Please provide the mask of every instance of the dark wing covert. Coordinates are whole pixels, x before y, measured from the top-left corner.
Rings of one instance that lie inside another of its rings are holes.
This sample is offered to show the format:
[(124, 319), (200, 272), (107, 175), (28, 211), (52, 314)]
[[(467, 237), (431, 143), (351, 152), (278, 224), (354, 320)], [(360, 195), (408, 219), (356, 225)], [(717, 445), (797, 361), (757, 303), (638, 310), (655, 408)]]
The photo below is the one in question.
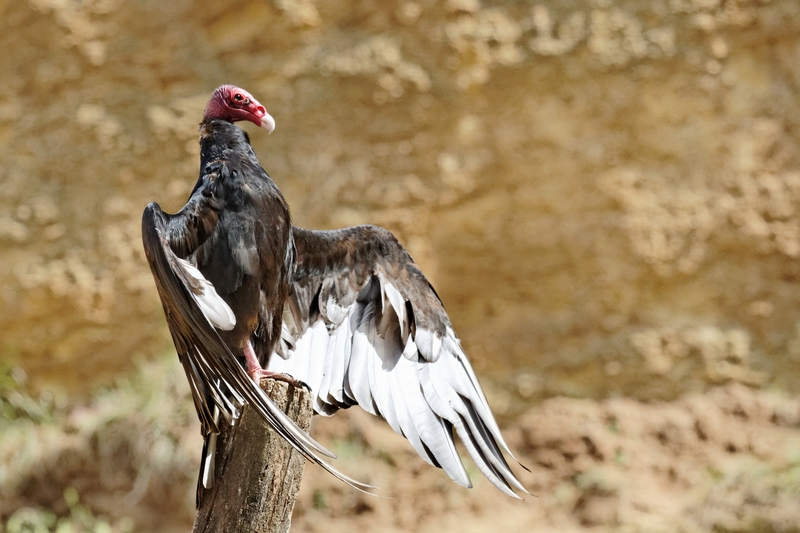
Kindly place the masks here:
[(480, 470), (500, 491), (517, 498), (514, 489), (527, 493), (506, 462), (503, 451), (514, 457), (505, 443), (482, 390), (436, 292), (409, 255), (390, 232), (371, 225), (331, 231), (314, 231), (292, 228), (297, 257), (293, 285), (285, 315), (282, 341), (269, 363), (269, 370), (285, 372), (310, 384), (317, 413), (327, 415), (356, 404), (372, 414), (384, 417), (395, 431), (409, 440), (423, 460), (442, 469), (457, 483), (468, 488), (472, 485), (454, 445), (453, 428)]
[(264, 392), (250, 379), (234, 355), (224, 343), (215, 329), (232, 329), (235, 324), (235, 316), (227, 305), (192, 263), (176, 254), (188, 255), (212, 232), (216, 219), (212, 206), (202, 203), (213, 201), (193, 196), (189, 203), (176, 215), (165, 214), (156, 203), (149, 204), (143, 213), (142, 228), (144, 250), (153, 274), (175, 347), (189, 382), (193, 400), (206, 438), (217, 435), (220, 415), (230, 424), (240, 416), (242, 406), (246, 403), (256, 410), (261, 417), (308, 460), (318, 464), (338, 478), (360, 490), (369, 491), (372, 487), (349, 478), (331, 466), (316, 454), (336, 457), (300, 429), (287, 415), (277, 408)]

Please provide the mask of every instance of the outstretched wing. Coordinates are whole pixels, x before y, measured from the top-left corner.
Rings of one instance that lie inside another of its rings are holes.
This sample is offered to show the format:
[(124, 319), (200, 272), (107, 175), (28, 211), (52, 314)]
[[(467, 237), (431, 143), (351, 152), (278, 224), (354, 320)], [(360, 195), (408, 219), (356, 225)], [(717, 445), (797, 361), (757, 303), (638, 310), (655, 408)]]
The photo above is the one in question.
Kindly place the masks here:
[(270, 360), (268, 369), (287, 373), (310, 384), (316, 412), (326, 415), (358, 403), (365, 411), (384, 417), (396, 432), (406, 437), (424, 460), (443, 469), (458, 485), (472, 486), (454, 445), (453, 427), (481, 472), (504, 493), (517, 498), (514, 488), (527, 493), (507, 464), (502, 451), (513, 457), (505, 443), (475, 375), (435, 291), (409, 255), (390, 232), (372, 225), (333, 231), (314, 231), (292, 228), (297, 257), (293, 288), (288, 310), (284, 312), (284, 334), (280, 347)]
[[(154, 203), (149, 204), (144, 211), (142, 225), (144, 249), (153, 274), (169, 327), (180, 361), (188, 378), (192, 395), (208, 448), (209, 438), (218, 434), (220, 415), (230, 424), (238, 418), (242, 407), (246, 402), (260, 414), (271, 427), (309, 460), (320, 465), (338, 478), (361, 490), (373, 488), (343, 475), (320, 458), (318, 454), (331, 457), (335, 456), (302, 431), (287, 415), (277, 408), (264, 392), (250, 379), (215, 329), (232, 329), (235, 325), (235, 317), (226, 303), (216, 292), (213, 287), (191, 263), (175, 254), (187, 255), (208, 237), (216, 224), (216, 214), (208, 196), (196, 195), (177, 215), (167, 215)], [(204, 450), (204, 461), (209, 457)]]

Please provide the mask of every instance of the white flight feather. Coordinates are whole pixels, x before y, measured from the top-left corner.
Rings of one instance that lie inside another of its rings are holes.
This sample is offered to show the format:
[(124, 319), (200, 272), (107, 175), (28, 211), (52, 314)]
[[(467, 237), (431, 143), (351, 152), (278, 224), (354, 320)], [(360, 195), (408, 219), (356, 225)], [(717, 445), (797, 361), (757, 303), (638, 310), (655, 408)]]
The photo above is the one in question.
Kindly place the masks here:
[(368, 358), (372, 351), (367, 334), (374, 325), (374, 317), (375, 313), (373, 303), (368, 303), (364, 311), (364, 315), (353, 336), (353, 343), (350, 363), (347, 370), (346, 381), (358, 404), (370, 414), (377, 415), (370, 390), (368, 370)]
[(520, 499), (510, 488), (506, 480), (496, 472), (494, 466), (488, 463), (480, 449), (475, 444), (474, 437), (467, 428), (464, 419), (452, 407), (458, 400), (453, 389), (449, 385), (447, 381), (438, 374), (436, 365), (427, 365), (422, 371), (428, 373), (426, 379), (428, 386), (424, 387), (425, 394), (429, 404), (439, 411), (444, 412), (440, 416), (449, 419), (453, 424), (462, 442), (478, 468), (496, 487), (506, 494), (515, 498)]
[[(376, 357), (370, 358), (369, 372), (372, 395), (375, 400), (382, 415), (396, 432), (402, 434), (402, 430), (394, 407), (389, 378), (389, 374), (395, 369), (396, 361), (393, 355), (400, 350), (395, 350), (394, 335), (396, 330), (390, 330), (383, 338), (374, 330), (371, 334)], [(384, 308), (385, 313), (391, 310)]]
[[(457, 395), (452, 393), (456, 391), (446, 391), (448, 404), (459, 414), (469, 427), (470, 432), (481, 451), (484, 458), (493, 466), (494, 470), (517, 488), (526, 492), (524, 488), (516, 479), (503, 458), (499, 449), (493, 445), (489, 431), (484, 422), (479, 416), (474, 407), (477, 395)], [(443, 384), (445, 381), (449, 381), (452, 376), (451, 372), (446, 372), (445, 368), (438, 366), (433, 366), (430, 370), (432, 375), (440, 374), (440, 379), (436, 381)], [(441, 390), (446, 390), (443, 386)]]
[(403, 350), (403, 356), (407, 359), (411, 361), (415, 362), (419, 360), (419, 351), (415, 342), (413, 338), (409, 335), (405, 346)]
[(333, 358), (328, 392), (338, 403), (344, 403), (345, 399), (344, 394), (344, 387), (345, 377), (351, 354), (352, 346), (352, 338), (351, 319), (349, 315), (335, 331), (334, 340), (334, 352), (329, 356)]
[(374, 274), (379, 281), (379, 286), (380, 302), (381, 306), (380, 310), (381, 314), (384, 314), (385, 308), (385, 285), (386, 281), (382, 270), (378, 269)]
[[(449, 387), (448, 383), (452, 386), (451, 375), (444, 366), (430, 368), (433, 383), (437, 386), (437, 391), (460, 416), (462, 420), (468, 427), (464, 427), (464, 432), (469, 434), (473, 446), (482, 459), (488, 463), (484, 466), (502, 479), (506, 484), (510, 483), (524, 492), (527, 492), (517, 480), (503, 458), (499, 449), (492, 445), (484, 422), (476, 417), (479, 417), (474, 409), (475, 397), (457, 394), (455, 389)], [(464, 436), (459, 433), (463, 441)]]
[(208, 437), (208, 444), (206, 456), (204, 458), (202, 485), (207, 489), (211, 488), (215, 482), (215, 476), (214, 467), (218, 434), (216, 433), (211, 433)]
[(270, 357), (267, 370), (271, 371), (285, 373), (302, 380), (306, 379), (305, 375), (301, 376), (296, 370), (301, 361), (305, 362), (305, 357), (300, 355), (306, 351), (306, 345), (308, 344), (310, 335), (307, 330), (301, 337), (295, 340), (294, 347), (287, 355), (285, 359), (281, 357)]
[[(203, 486), (208, 489), (214, 485), (215, 479), (215, 458), (218, 435), (217, 433), (211, 433), (208, 437), (208, 443), (205, 457), (203, 459), (204, 463), (203, 470)], [(218, 426), (220, 414), (220, 409), (215, 404), (213, 417), (214, 423)]]
[(421, 358), (427, 361), (432, 361), (433, 343), (433, 338), (435, 334), (419, 326), (414, 337), (414, 341), (416, 344)]
[(425, 399), (420, 383), (419, 373), (426, 363), (408, 363), (403, 366), (403, 376), (399, 378), (403, 385), (403, 397), (407, 400), (407, 404), (411, 418), (422, 442), (428, 448), (429, 452), (435, 460), (453, 480), (463, 486), (469, 486), (469, 480), (452, 442), (452, 438), (443, 424), (441, 419), (431, 408), (429, 404)]
[(179, 258), (177, 258), (186, 273), (194, 279), (200, 284), (201, 290), (201, 294), (196, 294), (192, 291), (189, 291), (205, 316), (214, 327), (218, 329), (228, 331), (234, 329), (236, 322), (236, 318), (228, 304), (219, 296), (214, 287), (190, 261)]
[(340, 305), (336, 300), (333, 295), (330, 295), (325, 306), (327, 319), (330, 321), (331, 325), (338, 326), (345, 319), (349, 312), (349, 308)]
[(314, 394), (315, 404), (320, 408), (319, 399), (320, 386), (323, 376), (323, 364), (328, 342), (328, 333), (323, 321), (319, 320), (312, 325), (309, 330), (311, 337), (307, 361), (307, 370), (305, 374), (307, 377), (307, 383), (311, 388)]
[(471, 366), (463, 352), (458, 353), (443, 359), (443, 366), (440, 370), (454, 389), (463, 396), (471, 399), (474, 407), (500, 446), (516, 460), (505, 442), (489, 407), (488, 403)]
[(387, 282), (384, 286), (385, 295), (388, 299), (398, 318), (401, 338), (404, 342), (407, 338), (408, 330), (408, 326), (406, 314), (405, 299), (402, 295), (391, 283)]
[[(458, 415), (449, 407), (445, 401), (440, 398), (431, 382), (428, 365), (420, 366), (417, 376), (420, 382), (420, 389), (425, 401), (431, 410), (439, 417), (443, 420), (447, 420), (456, 427), (460, 422)], [(450, 441), (452, 452), (458, 459), (455, 470), (446, 470), (451, 479), (463, 486), (471, 488), (472, 484), (467, 474), (462, 462), (455, 449), (454, 443)]]
[(331, 377), (333, 373), (333, 368), (336, 362), (336, 347), (341, 327), (340, 325), (338, 328), (328, 331), (329, 334), (325, 351), (322, 355), (323, 359), (317, 362), (323, 369), (321, 382), (318, 390), (314, 391), (322, 402), (324, 404), (330, 404), (335, 402), (335, 398), (330, 395), (331, 383)]
[(369, 413), (382, 416), (396, 432), (406, 437), (424, 460), (442, 467), (456, 483), (469, 488), (471, 483), (453, 442), (451, 423), (481, 472), (504, 493), (517, 498), (511, 487), (527, 492), (511, 471), (500, 448), (512, 456), (491, 413), (484, 394), (452, 328), (447, 326), (443, 338), (431, 330), (417, 327), (412, 339), (405, 298), (379, 271), (375, 274), (379, 285), (366, 285), (358, 298), (343, 306), (333, 297), (320, 297), (324, 313), (297, 340), (288, 360), (272, 357), (269, 370), (284, 371), (307, 382), (315, 395), (315, 411), (328, 416), (344, 404), (356, 402)]
[(350, 382), (349, 370), (354, 357), (354, 353), (356, 349), (356, 333), (360, 325), (363, 316), (366, 311), (366, 307), (360, 302), (356, 301), (352, 307), (352, 311), (348, 320), (348, 326), (351, 333), (351, 338), (349, 342), (349, 349), (346, 349), (345, 357), (347, 359), (344, 365), (343, 388), (343, 393), (350, 401), (358, 403), (357, 399)]
[(436, 333), (432, 333), (432, 344), (430, 360), (432, 362), (436, 362), (439, 358), (442, 348), (442, 339)]
[(402, 430), (401, 434), (406, 437), (421, 457), (427, 461), (428, 459), (417, 431), (408, 409), (407, 402), (404, 396), (402, 384), (400, 378), (403, 366), (412, 364), (398, 353), (396, 363), (392, 371), (388, 373), (388, 378), (392, 399), (392, 406), (395, 412), (400, 426)]

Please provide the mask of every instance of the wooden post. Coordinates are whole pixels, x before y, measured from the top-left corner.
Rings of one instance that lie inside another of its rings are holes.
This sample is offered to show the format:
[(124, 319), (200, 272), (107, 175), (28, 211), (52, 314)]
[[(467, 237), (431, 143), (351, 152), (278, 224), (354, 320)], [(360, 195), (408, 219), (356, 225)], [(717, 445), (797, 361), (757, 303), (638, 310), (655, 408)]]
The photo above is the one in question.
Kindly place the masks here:
[[(218, 439), (215, 484), (211, 489), (204, 489), (197, 517), (194, 524), (193, 533), (285, 533), (289, 531), (292, 512), (302, 477), (305, 459), (266, 424), (266, 422), (247, 405), (243, 411), (240, 423), (234, 427), (224, 427)], [(289, 415), (305, 432), (309, 430), (312, 413), (311, 400), (308, 392), (272, 379), (263, 379), (260, 385), (278, 407)]]

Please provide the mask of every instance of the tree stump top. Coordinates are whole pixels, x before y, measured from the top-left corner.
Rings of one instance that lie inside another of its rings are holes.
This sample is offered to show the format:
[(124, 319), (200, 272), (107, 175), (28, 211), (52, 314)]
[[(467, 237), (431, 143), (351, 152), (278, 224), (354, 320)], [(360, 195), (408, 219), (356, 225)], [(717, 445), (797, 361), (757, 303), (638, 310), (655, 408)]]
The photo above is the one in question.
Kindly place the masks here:
[[(304, 469), (305, 459), (282, 438), (253, 410), (245, 406), (238, 425), (222, 427), (218, 438), (216, 460), (216, 480), (213, 487), (202, 490), (198, 515), (193, 528), (193, 533), (237, 532), (284, 533), (289, 531), (292, 512)], [(265, 378), (260, 385), (274, 403), (307, 432), (313, 414), (310, 395), (306, 390), (298, 389), (284, 382)]]

